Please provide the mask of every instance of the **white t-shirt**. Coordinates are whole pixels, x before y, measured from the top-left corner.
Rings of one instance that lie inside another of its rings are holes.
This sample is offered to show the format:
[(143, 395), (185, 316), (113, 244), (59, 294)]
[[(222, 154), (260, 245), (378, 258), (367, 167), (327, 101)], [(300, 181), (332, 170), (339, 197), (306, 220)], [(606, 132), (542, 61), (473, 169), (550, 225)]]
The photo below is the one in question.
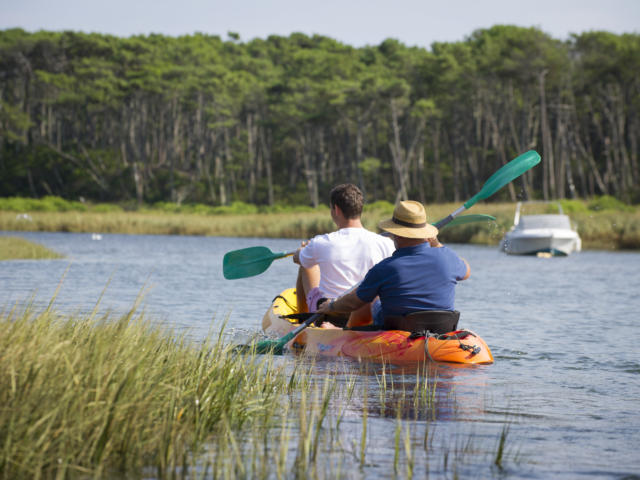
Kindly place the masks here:
[(385, 258), (391, 256), (395, 249), (393, 241), (389, 238), (361, 228), (344, 228), (335, 232), (316, 236), (300, 251), (299, 259), (302, 266), (308, 268), (319, 264), (321, 275), (319, 288), (323, 295), (329, 298), (336, 298), (362, 280), (370, 268)]

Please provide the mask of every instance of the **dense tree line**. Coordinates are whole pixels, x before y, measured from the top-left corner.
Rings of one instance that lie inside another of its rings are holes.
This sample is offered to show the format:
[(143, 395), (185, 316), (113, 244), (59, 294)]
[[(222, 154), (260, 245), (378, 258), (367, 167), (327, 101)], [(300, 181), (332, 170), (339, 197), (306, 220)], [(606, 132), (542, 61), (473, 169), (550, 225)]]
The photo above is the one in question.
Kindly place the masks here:
[(0, 195), (83, 197), (98, 201), (166, 201), (224, 204), (237, 200), (261, 204), (325, 202), (327, 190), (337, 182), (352, 181), (362, 186), (369, 200), (415, 198), (426, 202), (461, 201), (474, 194), (493, 171), (525, 150), (536, 149), (543, 157), (542, 164), (504, 192), (502, 198), (571, 198), (607, 194), (628, 201), (639, 201), (638, 141), (640, 134), (640, 35), (587, 32), (561, 42), (534, 28), (499, 26), (475, 32), (462, 42), (433, 44), (430, 50), (406, 46), (391, 38), (376, 46), (355, 48), (326, 37), (295, 34), (243, 42), (233, 33), (227, 39), (201, 34), (173, 38), (159, 35), (126, 37), (68, 32), (27, 32), (17, 29), (0, 31)]

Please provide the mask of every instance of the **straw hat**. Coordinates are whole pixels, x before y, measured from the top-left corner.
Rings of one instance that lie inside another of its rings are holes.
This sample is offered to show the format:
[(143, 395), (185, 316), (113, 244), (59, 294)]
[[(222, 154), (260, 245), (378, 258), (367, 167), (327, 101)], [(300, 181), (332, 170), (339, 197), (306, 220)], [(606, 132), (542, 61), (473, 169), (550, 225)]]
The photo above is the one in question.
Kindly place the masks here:
[(427, 222), (427, 215), (424, 207), (420, 202), (414, 201), (402, 201), (394, 208), (393, 217), (390, 219), (381, 221), (378, 225), (380, 229), (401, 237), (410, 238), (419, 238), (424, 239), (437, 237), (438, 229)]

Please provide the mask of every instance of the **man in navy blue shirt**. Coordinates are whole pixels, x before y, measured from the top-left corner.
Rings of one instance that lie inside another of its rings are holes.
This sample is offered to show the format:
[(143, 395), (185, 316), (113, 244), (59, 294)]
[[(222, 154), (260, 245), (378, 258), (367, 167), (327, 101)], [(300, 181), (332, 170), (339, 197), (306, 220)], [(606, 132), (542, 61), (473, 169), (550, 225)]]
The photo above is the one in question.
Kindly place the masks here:
[(325, 314), (353, 312), (367, 303), (372, 303), (372, 313), (374, 324), (383, 326), (385, 317), (400, 317), (413, 312), (427, 310), (454, 310), (455, 287), (458, 281), (467, 279), (470, 275), (470, 268), (467, 262), (437, 240), (438, 229), (428, 223), (424, 207), (420, 202), (410, 201), (403, 201), (396, 206), (391, 219), (380, 222), (379, 227), (383, 230), (390, 233), (397, 249), (391, 257), (386, 258), (371, 268), (357, 288), (322, 306), (318, 311)]

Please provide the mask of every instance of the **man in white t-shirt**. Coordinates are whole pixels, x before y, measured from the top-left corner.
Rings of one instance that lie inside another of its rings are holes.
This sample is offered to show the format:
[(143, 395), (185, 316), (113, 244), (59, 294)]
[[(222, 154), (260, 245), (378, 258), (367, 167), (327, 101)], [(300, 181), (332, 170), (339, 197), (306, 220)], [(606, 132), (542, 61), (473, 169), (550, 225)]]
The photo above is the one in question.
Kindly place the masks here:
[(317, 309), (319, 300), (336, 298), (361, 281), (370, 268), (393, 253), (395, 247), (391, 239), (367, 230), (363, 226), (360, 219), (363, 206), (363, 194), (354, 184), (341, 184), (332, 189), (330, 196), (331, 217), (338, 228), (335, 232), (319, 235), (304, 243), (293, 256), (293, 261), (300, 265), (296, 287), (299, 312), (309, 311), (314, 313)]

